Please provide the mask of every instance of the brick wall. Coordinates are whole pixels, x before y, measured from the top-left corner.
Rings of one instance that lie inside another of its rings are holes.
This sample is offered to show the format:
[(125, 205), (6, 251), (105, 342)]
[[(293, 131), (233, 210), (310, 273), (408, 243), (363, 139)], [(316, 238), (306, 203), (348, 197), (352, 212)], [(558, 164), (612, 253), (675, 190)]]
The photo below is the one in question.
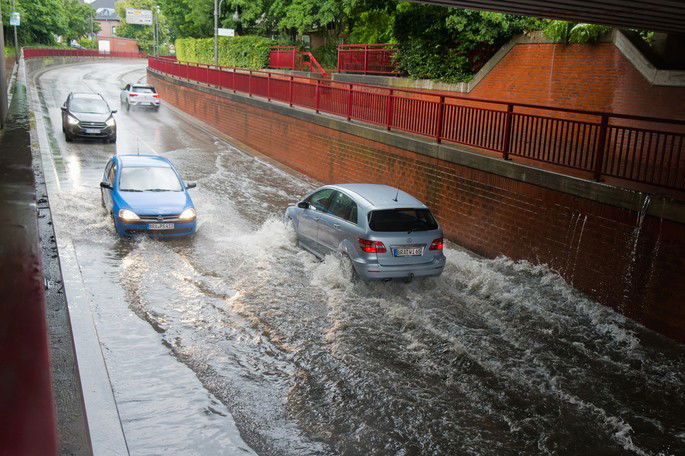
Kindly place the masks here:
[(297, 170), (325, 183), (358, 182), (382, 183), (397, 186), (426, 202), (438, 218), (448, 238), (478, 253), (491, 257), (502, 255), (547, 264), (588, 295), (673, 338), (685, 341), (685, 310), (682, 305), (685, 288), (682, 273), (685, 269), (685, 226), (673, 222), (647, 217), (638, 231), (638, 217), (636, 213), (418, 154), (207, 93), (178, 85), (149, 73), (148, 81), (155, 85), (164, 100), (255, 149)]
[(678, 119), (685, 119), (685, 87), (656, 86), (649, 83), (613, 43), (599, 43), (595, 45), (517, 44), (469, 94), (474, 97), (586, 110), (604, 111), (627, 114)]

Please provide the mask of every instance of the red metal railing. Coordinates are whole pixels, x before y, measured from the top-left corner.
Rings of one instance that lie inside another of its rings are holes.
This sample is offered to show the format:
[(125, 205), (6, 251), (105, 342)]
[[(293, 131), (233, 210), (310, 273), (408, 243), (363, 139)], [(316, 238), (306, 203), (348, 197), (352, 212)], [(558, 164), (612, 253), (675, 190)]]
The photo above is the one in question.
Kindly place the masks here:
[(303, 52), (299, 51), (293, 46), (278, 46), (271, 47), (269, 63), (269, 68), (276, 69), (286, 69), (313, 72), (318, 72), (324, 77), (328, 76), (326, 72), (321, 66), (311, 52)]
[(496, 152), (507, 160), (513, 156), (581, 171), (597, 179), (607, 176), (685, 191), (685, 121), (569, 109), (436, 94), (410, 90), (298, 78), (270, 72), (192, 64), (181, 64), (163, 59), (149, 58), (148, 64), (151, 69), (181, 78), (282, 102), (340, 116), (350, 120), (361, 121), (427, 137)]
[(278, 46), (276, 47), (271, 47), (270, 50), (269, 67), (275, 69), (284, 69), (297, 70), (297, 51), (295, 46)]
[(23, 52), (24, 58), (44, 57), (55, 56), (86, 57), (99, 57), (122, 58), (144, 58), (147, 56), (142, 52), (101, 52), (97, 50), (65, 49), (39, 48), (23, 48)]
[(342, 72), (372, 74), (383, 74), (394, 75), (398, 74), (397, 66), (394, 59), (398, 49), (393, 45), (389, 44), (343, 44), (338, 46), (338, 64), (337, 71)]

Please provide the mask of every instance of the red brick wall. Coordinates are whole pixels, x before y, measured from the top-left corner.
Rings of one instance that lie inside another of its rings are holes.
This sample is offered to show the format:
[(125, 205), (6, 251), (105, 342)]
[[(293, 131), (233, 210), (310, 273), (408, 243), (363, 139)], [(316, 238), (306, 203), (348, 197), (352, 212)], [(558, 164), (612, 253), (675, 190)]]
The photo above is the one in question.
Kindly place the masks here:
[(437, 216), (449, 239), (488, 257), (502, 255), (548, 265), (559, 272), (571, 283), (594, 298), (678, 340), (685, 341), (685, 310), (682, 305), (685, 288), (682, 274), (685, 269), (685, 226), (647, 216), (636, 242), (637, 213), (632, 212), (443, 161), (372, 141), (168, 82), (149, 73), (148, 80), (155, 85), (164, 100), (264, 154), (325, 183), (342, 182), (370, 182), (396, 185), (426, 202)]
[(469, 95), (474, 97), (586, 110), (606, 111), (625, 114), (681, 119), (685, 119), (685, 87), (656, 86), (649, 83), (613, 43), (600, 43), (595, 45), (527, 44), (516, 45), (474, 89)]
[(97, 40), (100, 41), (110, 41), (110, 52), (118, 52), (135, 53), (139, 52), (137, 40), (125, 39), (114, 37), (98, 37)]

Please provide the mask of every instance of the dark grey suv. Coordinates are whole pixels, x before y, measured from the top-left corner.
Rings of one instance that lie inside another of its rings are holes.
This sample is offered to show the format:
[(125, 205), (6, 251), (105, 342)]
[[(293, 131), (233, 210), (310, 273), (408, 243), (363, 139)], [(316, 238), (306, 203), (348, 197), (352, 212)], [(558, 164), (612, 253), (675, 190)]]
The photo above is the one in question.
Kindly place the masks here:
[(90, 93), (71, 93), (62, 107), (62, 129), (65, 135), (66, 142), (69, 142), (76, 138), (90, 138), (103, 139), (108, 142), (112, 143), (116, 142), (116, 123), (113, 116), (117, 111), (111, 109), (101, 95)]

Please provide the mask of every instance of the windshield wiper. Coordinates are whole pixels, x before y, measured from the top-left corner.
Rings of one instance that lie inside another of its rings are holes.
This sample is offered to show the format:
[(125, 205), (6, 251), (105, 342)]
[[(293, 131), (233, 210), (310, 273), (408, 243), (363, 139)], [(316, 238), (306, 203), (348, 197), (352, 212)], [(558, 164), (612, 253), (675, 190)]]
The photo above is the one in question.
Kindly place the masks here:
[(144, 190), (134, 189), (120, 189), (120, 191), (131, 192), (141, 192)]
[(144, 191), (159, 192), (164, 192), (173, 191), (175, 190), (165, 189), (158, 188), (154, 188), (152, 189), (147, 189)]

